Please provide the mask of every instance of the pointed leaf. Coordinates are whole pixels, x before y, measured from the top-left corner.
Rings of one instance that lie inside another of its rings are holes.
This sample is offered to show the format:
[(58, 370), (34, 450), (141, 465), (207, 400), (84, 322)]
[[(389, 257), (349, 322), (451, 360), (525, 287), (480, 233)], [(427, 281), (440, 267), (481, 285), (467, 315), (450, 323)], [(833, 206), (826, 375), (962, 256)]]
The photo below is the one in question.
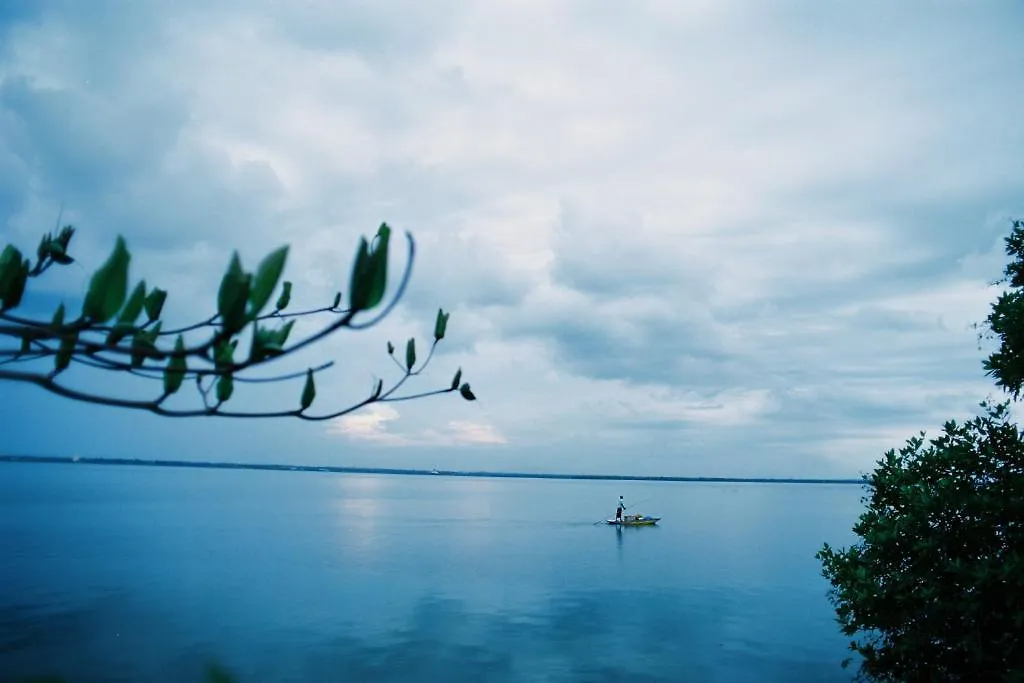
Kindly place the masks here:
[(342, 296), (341, 292), (336, 292), (331, 308), (336, 310), (339, 306), (341, 301)]
[(54, 331), (58, 331), (64, 325), (65, 311), (65, 307), (62, 301), (55, 312), (51, 321), (51, 327)]
[(14, 309), (20, 304), (26, 287), (30, 269), (30, 263), (28, 259), (24, 259), (19, 270), (18, 268), (13, 278), (10, 282), (10, 287), (2, 308), (10, 309)]
[(218, 310), (223, 328), (231, 333), (239, 331), (244, 327), (246, 314), (245, 308), (249, 294), (251, 277), (243, 271), (237, 250), (232, 255), (229, 265), (221, 281), (218, 293)]
[(50, 233), (46, 233), (41, 239), (37, 251), (37, 258), (39, 262), (43, 261), (50, 255), (51, 251), (50, 245), (52, 240), (52, 236)]
[(453, 380), (451, 384), (451, 390), (455, 390), (459, 387), (459, 383), (461, 379), (462, 373), (461, 368), (459, 368), (454, 376)]
[(369, 279), (370, 263), (369, 246), (366, 238), (361, 236), (354, 264), (351, 271), (349, 292), (350, 302), (350, 308), (355, 311), (360, 311), (368, 308), (367, 303), (369, 296), (370, 284)]
[(19, 250), (12, 245), (8, 244), (0, 254), (0, 307), (7, 308), (6, 303), (9, 297), (9, 292), (13, 290), (13, 282), (21, 270), (22, 256)]
[(62, 336), (55, 359), (55, 373), (59, 373), (69, 366), (78, 338), (78, 332), (74, 331), (66, 335)]
[(284, 281), (282, 284), (282, 291), (275, 305), (276, 311), (284, 310), (288, 305), (290, 301), (292, 283), (289, 281)]
[(257, 324), (253, 324), (252, 341), (250, 347), (249, 360), (253, 363), (257, 363), (261, 361), (268, 355), (266, 352), (266, 346), (269, 339), (269, 330), (262, 328)]
[(94, 322), (105, 323), (116, 315), (124, 303), (127, 295), (129, 265), (131, 258), (124, 239), (119, 234), (112, 252), (105, 263), (95, 272), (90, 281), (82, 310), (83, 315)]
[(230, 374), (220, 375), (217, 382), (216, 391), (217, 398), (220, 403), (226, 402), (231, 396), (233, 392), (233, 379)]
[(286, 263), (289, 247), (285, 245), (272, 252), (258, 265), (249, 298), (251, 306), (249, 314), (251, 318), (257, 317), (269, 300), (277, 285)]
[(146, 359), (151, 358), (158, 359), (163, 356), (156, 347), (155, 341), (159, 334), (162, 323), (157, 323), (157, 325), (147, 331), (141, 330), (135, 330), (130, 348), (131, 362), (132, 367), (137, 369), (141, 367)]
[(439, 307), (436, 319), (434, 334), (435, 340), (439, 341), (444, 338), (449, 314), (445, 314)]
[(157, 320), (160, 316), (167, 297), (167, 292), (159, 288), (154, 288), (146, 298), (144, 304), (145, 311), (149, 322)]
[(62, 228), (57, 238), (58, 243), (59, 243), (66, 254), (70, 242), (75, 232), (75, 227), (69, 224)]
[(295, 319), (290, 320), (272, 335), (271, 343), (278, 347), (279, 352), (283, 350), (295, 322)]
[(306, 380), (301, 397), (301, 410), (307, 410), (312, 404), (316, 395), (315, 385), (312, 371), (310, 368), (307, 372)]
[(464, 383), (460, 388), (460, 395), (468, 401), (472, 401), (477, 399), (471, 390), (469, 383)]
[(14, 309), (20, 302), (25, 288), (29, 270), (27, 258), (24, 262), (20, 250), (8, 244), (0, 255), (0, 309)]
[(416, 361), (416, 355), (414, 338), (410, 338), (407, 343), (406, 350), (406, 366), (408, 371), (411, 371)]
[(167, 395), (174, 394), (181, 387), (187, 368), (187, 363), (184, 353), (184, 341), (182, 335), (178, 334), (174, 348), (174, 352), (166, 366), (163, 379), (164, 383), (164, 391)]
[(136, 286), (129, 297), (127, 302), (122, 309), (118, 317), (118, 323), (133, 324), (141, 313), (145, 303), (146, 297), (146, 287), (145, 280), (141, 280)]
[(368, 299), (366, 308), (371, 309), (377, 306), (383, 299), (386, 288), (388, 266), (389, 244), (391, 229), (386, 223), (382, 223), (378, 231), (376, 244), (371, 254), (372, 263), (370, 273), (368, 273), (369, 281)]
[(373, 393), (371, 398), (375, 400), (380, 397), (383, 389), (383, 381), (380, 379), (378, 379)]
[(393, 355), (395, 349), (393, 345), (389, 340), (387, 343), (387, 351), (389, 355)]

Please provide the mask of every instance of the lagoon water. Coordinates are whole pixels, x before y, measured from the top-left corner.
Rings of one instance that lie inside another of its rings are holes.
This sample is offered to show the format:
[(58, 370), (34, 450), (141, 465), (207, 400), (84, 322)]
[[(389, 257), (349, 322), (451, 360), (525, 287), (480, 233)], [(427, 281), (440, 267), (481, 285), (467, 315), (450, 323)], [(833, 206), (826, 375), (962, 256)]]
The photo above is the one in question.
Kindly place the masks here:
[[(857, 485), (620, 482), (369, 475), (119, 466), (0, 463), (0, 681), (24, 681), (28, 676), (61, 675), (74, 682), (139, 681), (184, 683), (203, 680), (206, 662), (218, 661), (242, 683), (299, 681), (586, 682), (612, 681), (809, 682), (850, 681), (852, 670), (842, 670), (846, 640), (838, 631), (814, 553), (824, 543), (849, 544), (863, 491)], [(664, 517), (658, 527), (619, 530), (596, 522), (610, 515), (620, 494), (640, 512)]]

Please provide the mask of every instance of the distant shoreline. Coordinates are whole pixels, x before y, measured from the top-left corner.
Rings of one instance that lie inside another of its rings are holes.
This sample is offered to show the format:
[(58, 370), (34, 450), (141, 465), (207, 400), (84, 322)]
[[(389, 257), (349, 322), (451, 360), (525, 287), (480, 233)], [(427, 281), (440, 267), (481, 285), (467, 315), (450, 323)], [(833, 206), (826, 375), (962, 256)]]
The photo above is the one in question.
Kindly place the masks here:
[(367, 474), (496, 478), (582, 480), (730, 483), (824, 484), (864, 484), (862, 479), (769, 478), (654, 476), (632, 475), (564, 474), (513, 472), (430, 470), (391, 468), (349, 467), (243, 463), (117, 458), (0, 455), (0, 462), (16, 462), (40, 464), (132, 465), (139, 466), (234, 469), (280, 471), (323, 472), (351, 474)]

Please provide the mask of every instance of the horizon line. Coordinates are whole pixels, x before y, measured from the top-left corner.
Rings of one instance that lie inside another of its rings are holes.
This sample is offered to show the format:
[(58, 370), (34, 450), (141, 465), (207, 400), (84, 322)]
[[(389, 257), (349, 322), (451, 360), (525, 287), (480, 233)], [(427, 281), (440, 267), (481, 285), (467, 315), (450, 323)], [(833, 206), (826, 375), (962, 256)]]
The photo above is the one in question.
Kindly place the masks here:
[(345, 474), (371, 474), (417, 476), (446, 476), (467, 477), (578, 480), (745, 483), (855, 484), (864, 484), (864, 479), (777, 477), (721, 477), (548, 473), (526, 472), (510, 472), (475, 470), (454, 470), (331, 466), (177, 460), (163, 459), (113, 458), (78, 456), (52, 456), (0, 455), (0, 462), (25, 462), (39, 464), (132, 465), (167, 467), (180, 467), (226, 469), (243, 469), (273, 471), (327, 472)]

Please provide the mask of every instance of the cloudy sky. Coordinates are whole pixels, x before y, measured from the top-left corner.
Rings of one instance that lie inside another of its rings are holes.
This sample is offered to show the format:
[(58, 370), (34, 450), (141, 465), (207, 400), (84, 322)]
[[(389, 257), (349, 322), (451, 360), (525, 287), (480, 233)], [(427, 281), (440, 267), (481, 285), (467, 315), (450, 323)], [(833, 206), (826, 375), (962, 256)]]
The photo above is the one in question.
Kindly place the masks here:
[[(374, 407), (335, 422), (178, 420), (70, 402), (25, 385), (0, 386), (0, 451), (17, 453), (103, 455), (361, 465), (710, 476), (855, 476), (915, 432), (970, 414), (992, 390), (972, 325), (986, 316), (1011, 216), (1024, 216), (1024, 44), (1024, 7), (1018, 2), (732, 2), (725, 0), (519, 0), (515, 2), (188, 0), (169, 2), (8, 0), (0, 5), (0, 238), (30, 252), (59, 216), (76, 225), (75, 264), (38, 281), (24, 311), (47, 317), (62, 299), (76, 312), (87, 279), (121, 233), (133, 251), (132, 276), (170, 290), (169, 325), (211, 314), (219, 278), (234, 247), (249, 268), (280, 243), (292, 245), (287, 274), (295, 283), (294, 305), (319, 306), (346, 289), (355, 245), (384, 221), (415, 236), (418, 251), (409, 292), (390, 318), (371, 330), (340, 333), (284, 368), (337, 360), (320, 378), (317, 407), (338, 409), (363, 397), (377, 376), (396, 378), (384, 344), (428, 340), (437, 306), (452, 311), (447, 339), (412, 391), (444, 387), (459, 366), (481, 400), (469, 403), (454, 395)], [(148, 398), (154, 387), (72, 366), (69, 385)], [(238, 386), (239, 408), (294, 408), (299, 382), (267, 390)], [(400, 238), (391, 250), (397, 268), (404, 260)]]

